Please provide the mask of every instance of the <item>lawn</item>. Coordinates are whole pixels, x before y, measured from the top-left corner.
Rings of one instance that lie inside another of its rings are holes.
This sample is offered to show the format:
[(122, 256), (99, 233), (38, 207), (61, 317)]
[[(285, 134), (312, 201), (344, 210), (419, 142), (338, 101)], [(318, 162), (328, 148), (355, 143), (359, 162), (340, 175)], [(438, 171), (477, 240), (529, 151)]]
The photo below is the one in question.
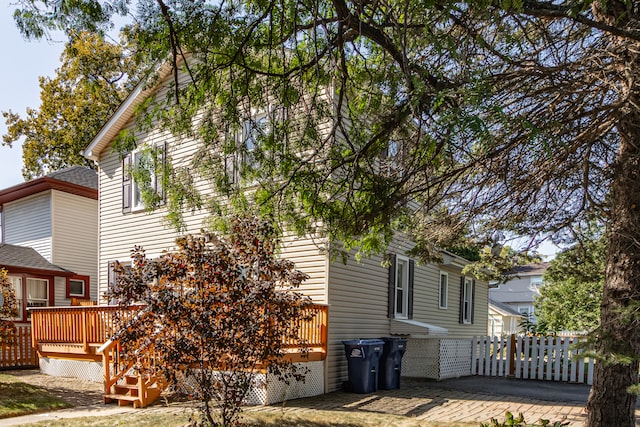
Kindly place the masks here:
[[(301, 412), (271, 411), (251, 411), (244, 413), (241, 426), (264, 427), (295, 427), (299, 426), (318, 427), (384, 427), (388, 426), (411, 427), (478, 427), (479, 423), (445, 423), (441, 422), (433, 423), (413, 419), (400, 416), (372, 413), (363, 414), (362, 412), (309, 410)], [(106, 417), (87, 417), (41, 422), (29, 426), (68, 427), (107, 427), (116, 426), (139, 427), (173, 427), (184, 426), (189, 420), (189, 412), (182, 414), (136, 413), (119, 414)]]
[(64, 408), (71, 406), (69, 404), (57, 397), (50, 394), (45, 389), (22, 382), (12, 376), (0, 373), (0, 418), (4, 418)]

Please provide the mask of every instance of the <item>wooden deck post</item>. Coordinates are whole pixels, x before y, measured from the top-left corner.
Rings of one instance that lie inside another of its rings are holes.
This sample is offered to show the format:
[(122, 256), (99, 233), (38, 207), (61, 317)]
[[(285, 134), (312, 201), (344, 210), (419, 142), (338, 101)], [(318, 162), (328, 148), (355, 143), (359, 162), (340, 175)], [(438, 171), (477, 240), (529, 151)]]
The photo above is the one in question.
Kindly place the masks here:
[(88, 328), (87, 315), (87, 311), (83, 309), (82, 314), (82, 326), (81, 324), (82, 330), (83, 346), (85, 353), (88, 352), (89, 347), (88, 336)]

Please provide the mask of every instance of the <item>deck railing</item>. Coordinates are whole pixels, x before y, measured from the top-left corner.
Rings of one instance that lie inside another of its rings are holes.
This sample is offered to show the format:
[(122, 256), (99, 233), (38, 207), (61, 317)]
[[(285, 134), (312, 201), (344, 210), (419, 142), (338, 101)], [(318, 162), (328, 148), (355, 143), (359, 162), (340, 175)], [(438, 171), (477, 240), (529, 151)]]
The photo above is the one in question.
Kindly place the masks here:
[[(114, 315), (119, 311), (125, 316), (133, 317), (140, 307), (133, 307), (126, 311), (117, 306), (70, 306), (68, 307), (50, 307), (30, 309), (31, 317), (32, 342), (35, 347), (40, 343), (55, 344), (82, 344), (86, 352), (91, 344), (103, 345), (115, 332), (114, 325)], [(299, 320), (299, 338), (312, 350), (326, 353), (327, 341), (328, 306), (315, 304), (306, 310), (313, 315), (310, 320)], [(294, 339), (285, 342), (286, 347), (293, 349), (299, 347)]]
[(86, 352), (91, 344), (101, 345), (106, 342), (115, 331), (114, 326), (114, 315), (119, 311), (125, 316), (133, 317), (140, 307), (136, 306), (128, 310), (124, 310), (117, 306), (69, 306), (67, 307), (50, 307), (30, 309), (32, 332), (32, 341), (35, 347), (38, 343), (59, 344), (82, 344)]

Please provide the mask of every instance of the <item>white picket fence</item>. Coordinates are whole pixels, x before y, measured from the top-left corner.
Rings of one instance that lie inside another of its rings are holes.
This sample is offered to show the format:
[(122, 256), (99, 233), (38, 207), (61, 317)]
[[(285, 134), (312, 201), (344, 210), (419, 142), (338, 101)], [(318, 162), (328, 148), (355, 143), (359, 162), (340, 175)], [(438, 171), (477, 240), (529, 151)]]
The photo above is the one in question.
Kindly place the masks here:
[(572, 337), (543, 337), (517, 336), (513, 335), (505, 337), (473, 337), (472, 342), (472, 375), (489, 376), (511, 376), (516, 378), (593, 384), (594, 358), (587, 358), (581, 354), (582, 350), (577, 348), (578, 338)]

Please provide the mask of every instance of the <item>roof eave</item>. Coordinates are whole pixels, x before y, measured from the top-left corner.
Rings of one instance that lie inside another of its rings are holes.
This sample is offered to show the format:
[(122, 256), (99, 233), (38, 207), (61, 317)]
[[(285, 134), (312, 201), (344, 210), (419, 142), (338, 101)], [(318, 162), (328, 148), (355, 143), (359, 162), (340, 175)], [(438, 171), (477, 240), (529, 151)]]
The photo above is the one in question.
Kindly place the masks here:
[(0, 206), (13, 201), (27, 197), (34, 194), (53, 189), (93, 199), (97, 200), (99, 192), (95, 189), (45, 176), (40, 178), (19, 184), (0, 191)]
[(170, 74), (173, 68), (173, 64), (169, 61), (160, 65), (151, 75), (157, 75), (157, 78), (153, 85), (149, 85), (149, 79), (143, 79), (127, 97), (121, 104), (116, 111), (104, 125), (91, 142), (82, 153), (84, 157), (97, 163), (102, 152), (110, 143), (129, 120), (134, 116), (135, 108), (139, 105), (152, 93), (156, 90), (162, 80)]

